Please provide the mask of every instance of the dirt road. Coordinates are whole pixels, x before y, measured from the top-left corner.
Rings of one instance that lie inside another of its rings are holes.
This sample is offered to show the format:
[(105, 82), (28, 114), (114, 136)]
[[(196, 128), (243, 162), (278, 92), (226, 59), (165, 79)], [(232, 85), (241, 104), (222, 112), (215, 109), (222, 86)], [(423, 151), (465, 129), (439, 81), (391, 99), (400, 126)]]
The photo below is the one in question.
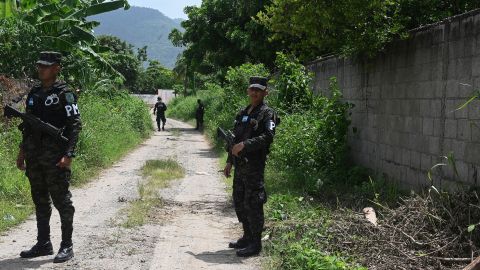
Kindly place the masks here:
[[(237, 237), (240, 233), (222, 181), (218, 172), (218, 161), (203, 136), (184, 123), (169, 119), (167, 126), (168, 132), (156, 132), (154, 136), (83, 188), (73, 190), (73, 199), (76, 209), (74, 239), (75, 259), (62, 265), (52, 264), (53, 256), (42, 257), (30, 260), (20, 259), (18, 255), (20, 251), (30, 246), (34, 241), (36, 233), (35, 221), (33, 217), (18, 227), (0, 236), (0, 269), (166, 269), (258, 269), (258, 258), (243, 260), (236, 257), (233, 250), (227, 249), (228, 241)], [(128, 207), (128, 202), (138, 199), (137, 184), (141, 179), (139, 170), (147, 160), (174, 158), (186, 169), (186, 178), (177, 181), (169, 188), (159, 191), (167, 204), (151, 219), (156, 220), (141, 227), (127, 229), (120, 226), (118, 221), (121, 217), (121, 210)], [(52, 234), (52, 241), (56, 250), (59, 245), (60, 227), (58, 215), (55, 210), (51, 220)]]

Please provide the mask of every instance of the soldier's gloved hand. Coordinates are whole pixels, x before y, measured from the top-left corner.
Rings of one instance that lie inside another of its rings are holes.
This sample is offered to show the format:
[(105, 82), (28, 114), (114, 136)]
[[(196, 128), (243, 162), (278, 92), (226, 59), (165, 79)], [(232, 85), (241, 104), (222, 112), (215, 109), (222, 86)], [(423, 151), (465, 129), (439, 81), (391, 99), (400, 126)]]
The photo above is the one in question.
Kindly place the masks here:
[(70, 168), (72, 161), (72, 159), (68, 157), (64, 156), (65, 157), (62, 157), (60, 161), (56, 164), (57, 167), (64, 168)]
[(17, 155), (16, 165), (18, 169), (24, 171), (26, 170), (25, 159), (25, 158), (23, 150), (20, 150), (18, 156)]
[(231, 175), (232, 164), (231, 163), (227, 163), (224, 169), (224, 173), (225, 177), (229, 178)]
[(238, 157), (240, 152), (244, 149), (245, 146), (243, 142), (242, 142), (240, 143), (239, 143), (233, 146), (232, 150), (232, 154), (237, 157)]

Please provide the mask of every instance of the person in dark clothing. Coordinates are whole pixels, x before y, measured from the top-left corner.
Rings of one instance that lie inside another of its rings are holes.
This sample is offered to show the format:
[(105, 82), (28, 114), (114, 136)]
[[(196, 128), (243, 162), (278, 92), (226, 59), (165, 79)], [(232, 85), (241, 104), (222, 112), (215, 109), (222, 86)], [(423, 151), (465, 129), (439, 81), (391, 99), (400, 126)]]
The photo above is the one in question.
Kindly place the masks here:
[(233, 183), (233, 198), (235, 210), (239, 221), (242, 223), (244, 235), (238, 240), (229, 244), (229, 248), (237, 248), (237, 256), (246, 257), (259, 254), (262, 248), (261, 239), (264, 223), (264, 217), (263, 206), (267, 200), (267, 196), (264, 185), (264, 173), (265, 165), (270, 146), (274, 139), (276, 123), (277, 123), (276, 112), (265, 104), (264, 99), (268, 95), (267, 84), (267, 79), (260, 77), (252, 77), (250, 80), (250, 85), (247, 91), (251, 103), (244, 109), (239, 112), (236, 117), (233, 132), (236, 139), (235, 144), (229, 153), (226, 165), (224, 171), (225, 177), (230, 177), (232, 166), (235, 166), (235, 171)]
[(59, 251), (54, 260), (55, 264), (67, 261), (74, 257), (72, 237), (74, 214), (75, 210), (71, 200), (72, 195), (69, 189), (71, 177), (71, 166), (72, 160), (75, 156), (75, 149), (82, 126), (76, 95), (62, 82), (56, 80), (61, 68), (61, 54), (54, 52), (42, 52), (37, 63), (38, 74), (41, 84), (34, 86), (26, 98), (26, 112), (58, 128), (64, 129), (63, 135), (68, 139), (68, 143), (64, 144), (58, 142), (55, 138), (36, 129), (24, 122), (18, 128), (24, 133), (17, 159), (17, 167), (21, 170), (25, 170), (31, 186), (31, 193), (35, 208), (37, 224), (37, 242), (30, 250), (22, 251), (20, 255), (23, 258), (31, 258), (53, 254), (53, 248), (50, 238), (50, 227), (49, 223), (52, 211), (51, 205), (52, 201), (55, 207), (59, 212), (61, 221), (62, 239)]
[(203, 126), (204, 119), (203, 121), (204, 116), (205, 108), (201, 100), (199, 99), (197, 100), (198, 106), (196, 110), (196, 126), (195, 130), (200, 130)]
[[(163, 130), (164, 131), (165, 131), (165, 127), (166, 121), (165, 112), (167, 109), (167, 107), (165, 103), (163, 103), (161, 97), (158, 97), (157, 99), (157, 103), (155, 104), (153, 114), (155, 115), (156, 113), (156, 119), (158, 130), (159, 131)], [(161, 123), (162, 121), (163, 125), (161, 127)]]

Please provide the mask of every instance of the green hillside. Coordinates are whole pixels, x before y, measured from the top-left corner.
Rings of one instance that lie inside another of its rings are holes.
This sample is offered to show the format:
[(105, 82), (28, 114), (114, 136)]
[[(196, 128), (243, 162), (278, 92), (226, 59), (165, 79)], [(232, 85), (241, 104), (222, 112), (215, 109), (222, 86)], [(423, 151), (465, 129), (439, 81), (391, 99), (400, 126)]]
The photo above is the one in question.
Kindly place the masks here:
[(102, 35), (104, 34), (116, 36), (138, 47), (148, 46), (148, 57), (159, 61), (165, 66), (173, 69), (177, 56), (184, 50), (181, 48), (174, 47), (168, 39), (168, 35), (173, 28), (180, 28), (180, 20), (176, 19), (172, 19), (166, 16), (159, 11), (154, 9), (138, 7), (132, 7), (128, 10), (118, 10), (113, 12), (107, 13), (92, 17), (92, 19), (101, 22), (101, 25), (95, 29), (95, 35)]

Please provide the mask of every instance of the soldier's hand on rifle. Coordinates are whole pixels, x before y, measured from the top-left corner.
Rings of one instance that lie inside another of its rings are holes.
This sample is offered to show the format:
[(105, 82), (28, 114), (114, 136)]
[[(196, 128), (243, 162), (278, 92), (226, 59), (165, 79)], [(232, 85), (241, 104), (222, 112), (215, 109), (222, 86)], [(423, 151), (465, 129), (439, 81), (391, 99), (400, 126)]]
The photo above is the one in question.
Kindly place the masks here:
[(26, 169), (25, 161), (25, 157), (24, 153), (22, 149), (21, 148), (17, 156), (16, 165), (19, 170), (25, 171)]
[(244, 149), (245, 146), (243, 142), (242, 142), (240, 143), (239, 143), (233, 146), (232, 150), (232, 154), (237, 157), (238, 157), (240, 152)]
[(227, 163), (224, 169), (224, 173), (225, 177), (229, 178), (231, 175), (232, 164), (231, 163)]
[(61, 168), (70, 168), (72, 161), (72, 159), (68, 157), (65, 156), (61, 158), (61, 160), (55, 165)]

